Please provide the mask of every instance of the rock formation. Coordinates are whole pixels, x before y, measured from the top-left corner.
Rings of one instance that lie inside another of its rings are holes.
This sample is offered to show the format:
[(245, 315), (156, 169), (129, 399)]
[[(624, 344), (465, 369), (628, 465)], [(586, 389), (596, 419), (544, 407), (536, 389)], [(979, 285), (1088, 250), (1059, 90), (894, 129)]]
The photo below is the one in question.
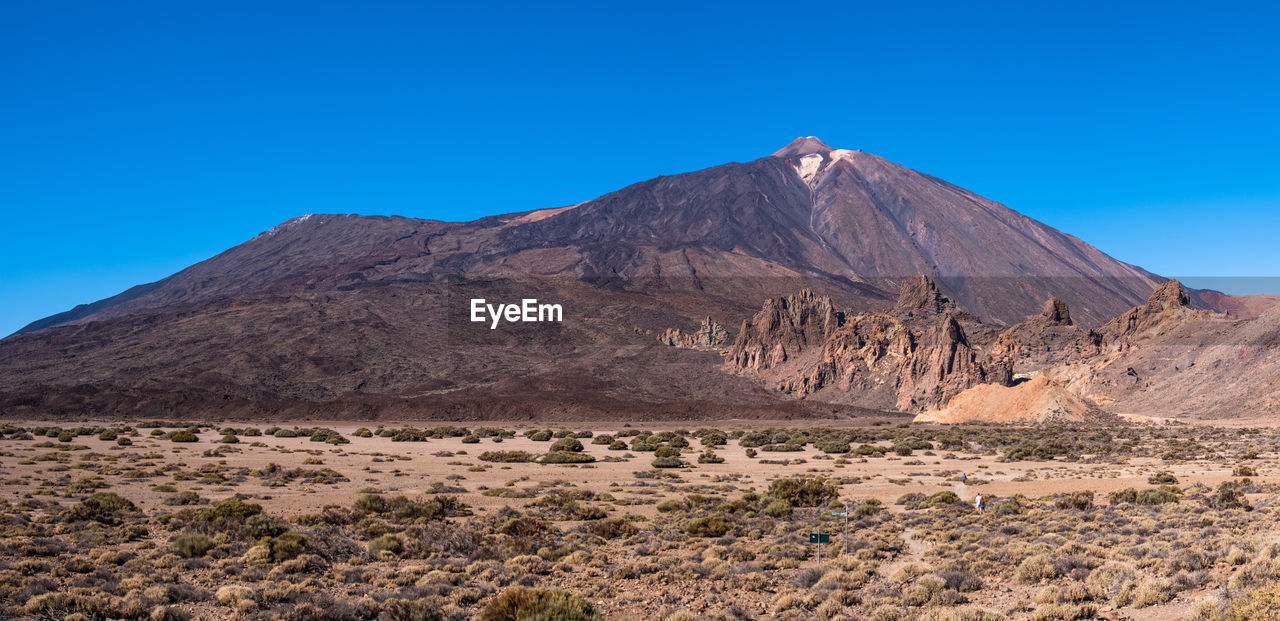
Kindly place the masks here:
[(1076, 326), (1067, 303), (1055, 297), (1045, 301), (1040, 312), (999, 333), (945, 297), (928, 277), (916, 276), (901, 280), (899, 298), (888, 311), (841, 314), (830, 300), (809, 293), (770, 300), (744, 328), (725, 360), (733, 371), (762, 379), (781, 392), (798, 398), (922, 413), (919, 420), (938, 422), (993, 421), (1051, 422), (1111, 420), (1111, 414), (1220, 416), (1250, 408), (1257, 414), (1279, 413), (1280, 399), (1272, 388), (1280, 377), (1280, 310), (1269, 311), (1252, 320), (1238, 321), (1223, 314), (1192, 309), (1190, 295), (1174, 280), (1162, 285), (1146, 300), (1094, 331)]
[(1012, 382), (1012, 370), (1005, 361), (983, 361), (967, 341), (963, 330), (953, 316), (947, 315), (941, 322), (925, 334), (920, 347), (914, 355), (904, 361), (898, 372), (898, 410), (917, 411), (945, 404), (954, 396), (975, 385), (989, 383), (1007, 385)]
[(1080, 340), (1077, 354), (1041, 371), (1076, 393), (1117, 415), (1176, 416), (1199, 418), (1248, 417), (1280, 414), (1280, 400), (1274, 388), (1280, 379), (1280, 311), (1275, 308), (1251, 320), (1237, 321), (1224, 314), (1190, 308), (1190, 297), (1177, 281), (1169, 281), (1156, 290), (1147, 302), (1126, 312)]
[(658, 337), (659, 342), (674, 347), (689, 349), (712, 350), (719, 349), (731, 343), (731, 336), (726, 327), (706, 316), (695, 333), (688, 334), (679, 329), (668, 329), (662, 332)]
[(811, 291), (806, 290), (794, 295), (767, 300), (762, 309), (752, 319), (744, 321), (728, 357), (728, 363), (733, 367), (758, 371), (780, 366), (803, 352), (819, 348), (844, 321), (844, 314), (838, 311), (830, 298), (816, 295)]
[(1197, 313), (1204, 313), (1208, 311), (1195, 311), (1190, 306), (1190, 299), (1178, 280), (1171, 280), (1164, 283), (1153, 292), (1145, 304), (1131, 309), (1103, 325), (1097, 332), (1103, 347), (1111, 349), (1126, 349), (1138, 340), (1157, 336)]
[(942, 295), (933, 281), (922, 274), (917, 274), (905, 278), (900, 285), (899, 296), (894, 308), (894, 313), (903, 318), (910, 318), (918, 316), (930, 317), (956, 308), (954, 302)]
[(1072, 321), (1067, 303), (1057, 298), (1050, 298), (1046, 303), (1044, 309), (1040, 315), (1046, 322), (1052, 325), (1067, 326), (1073, 326), (1074, 322)]
[(1041, 313), (1028, 317), (1025, 321), (1009, 328), (999, 334), (989, 351), (991, 358), (1009, 360), (1015, 373), (1024, 373), (1095, 353), (1097, 349), (1096, 337), (1074, 325), (1067, 304), (1060, 299), (1050, 298), (1045, 304)]
[(890, 311), (860, 314), (843, 321), (798, 321), (790, 317), (842, 317), (827, 300), (793, 296), (769, 301), (753, 320), (746, 323), (725, 361), (732, 368), (754, 372), (774, 381), (780, 391), (802, 397), (820, 393), (831, 400), (856, 402), (860, 405), (915, 411), (935, 407), (973, 385), (990, 382), (1009, 384), (1012, 379), (1011, 368), (1005, 361), (990, 361), (970, 342), (961, 321), (977, 323), (977, 319), (956, 309), (954, 303), (940, 294), (932, 281), (922, 275), (904, 279), (899, 300)]

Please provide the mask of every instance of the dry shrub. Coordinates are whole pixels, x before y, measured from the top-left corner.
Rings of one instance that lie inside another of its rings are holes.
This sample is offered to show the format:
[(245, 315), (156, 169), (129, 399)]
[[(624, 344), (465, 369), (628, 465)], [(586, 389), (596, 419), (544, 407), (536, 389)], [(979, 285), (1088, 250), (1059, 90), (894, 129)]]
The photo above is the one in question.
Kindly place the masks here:
[(251, 587), (240, 585), (227, 585), (221, 587), (216, 591), (215, 596), (218, 602), (223, 605), (235, 607), (243, 601), (254, 601), (254, 591)]
[(1001, 621), (1007, 617), (983, 609), (975, 608), (959, 608), (961, 609), (939, 611), (936, 616), (936, 621)]
[(1136, 608), (1142, 608), (1168, 602), (1173, 596), (1171, 585), (1167, 580), (1154, 578), (1149, 576), (1143, 576), (1138, 582), (1133, 592), (1132, 605)]
[(766, 494), (771, 497), (787, 501), (793, 506), (806, 507), (818, 507), (823, 506), (838, 496), (838, 488), (828, 480), (822, 477), (804, 477), (802, 478), (786, 478), (773, 480), (770, 485)]
[(185, 558), (193, 558), (202, 557), (216, 546), (216, 544), (213, 539), (204, 535), (189, 533), (177, 536), (173, 542), (173, 547), (179, 554)]
[(790, 610), (803, 607), (803, 602), (800, 596), (793, 592), (788, 592), (784, 591), (775, 596), (772, 602), (772, 609), (775, 614), (781, 613)]
[(1059, 509), (1067, 509), (1086, 510), (1093, 506), (1094, 498), (1094, 492), (1086, 490), (1058, 496), (1055, 501), (1055, 507)]
[(1096, 616), (1096, 609), (1092, 606), (1087, 605), (1079, 606), (1064, 604), (1048, 604), (1036, 609), (1029, 618), (1030, 621), (1072, 621), (1078, 619), (1089, 619)]
[(1018, 581), (1027, 584), (1037, 583), (1055, 578), (1057, 574), (1054, 564), (1048, 556), (1043, 554), (1030, 556), (1018, 565), (1015, 575)]
[(1092, 600), (1093, 595), (1085, 584), (1078, 582), (1074, 582), (1065, 586), (1060, 592), (1060, 601), (1074, 603), (1080, 603)]
[(394, 554), (399, 554), (403, 549), (403, 543), (400, 538), (393, 534), (383, 534), (370, 541), (367, 547), (368, 551), (372, 554), (378, 554), (384, 551)]
[(446, 618), (441, 613), (441, 606), (431, 599), (421, 599), (411, 600), (392, 598), (382, 603), (382, 610), (379, 619), (383, 621), (442, 621)]
[(901, 621), (910, 618), (908, 611), (900, 606), (886, 603), (878, 606), (871, 611), (870, 618), (874, 621)]
[(596, 621), (604, 618), (593, 610), (591, 604), (576, 594), (558, 589), (551, 589), (518, 587), (503, 592), (488, 604), (480, 614), (476, 617), (476, 621), (519, 621), (527, 619), (554, 619), (558, 621)]
[(634, 535), (638, 532), (638, 528), (628, 519), (621, 517), (612, 517), (590, 522), (583, 528), (590, 534), (606, 539), (613, 539), (623, 537), (628, 537)]
[(926, 575), (917, 579), (916, 582), (904, 590), (902, 599), (905, 604), (912, 606), (922, 606), (928, 603), (940, 592), (945, 588), (945, 581), (935, 575)]
[(1040, 604), (1045, 604), (1056, 603), (1060, 601), (1061, 589), (1059, 586), (1051, 585), (1046, 587), (1038, 594), (1033, 599), (1034, 602)]
[[(441, 554), (451, 557), (462, 557), (473, 558), (481, 552), (484, 538), (482, 533), (465, 524), (448, 521), (434, 521), (424, 524), (411, 526), (399, 535), (404, 545), (402, 556), (408, 558), (428, 558), (433, 554)], [(535, 550), (539, 546), (531, 544), (521, 551)]]
[(764, 510), (765, 514), (771, 517), (778, 518), (789, 516), (792, 512), (792, 506), (787, 500), (777, 499), (768, 504)]
[(1116, 606), (1124, 606), (1129, 604), (1132, 599), (1132, 593), (1137, 584), (1138, 574), (1136, 570), (1131, 564), (1117, 561), (1110, 561), (1093, 571), (1087, 581), (1087, 585), (1108, 599)]
[(98, 492), (93, 494), (68, 510), (63, 516), (63, 520), (67, 522), (94, 521), (109, 525), (119, 525), (128, 520), (140, 518), (142, 514), (132, 502), (112, 492)]
[(542, 575), (550, 572), (550, 565), (545, 560), (538, 556), (534, 555), (520, 555), (507, 560), (503, 565), (508, 569), (514, 572), (519, 573), (537, 575)]
[(1228, 621), (1247, 621), (1257, 619), (1271, 619), (1280, 618), (1280, 582), (1275, 582), (1259, 588), (1248, 591), (1235, 600), (1227, 617)]
[(790, 581), (791, 585), (797, 588), (806, 589), (811, 587), (819, 581), (826, 573), (826, 569), (821, 567), (807, 567), (796, 572)]
[(942, 491), (929, 496), (923, 503), (923, 507), (939, 508), (959, 503), (960, 501), (959, 497), (952, 491)]
[(691, 535), (701, 537), (719, 537), (727, 534), (734, 529), (734, 523), (721, 514), (714, 514), (710, 516), (695, 518), (686, 521), (684, 525), (685, 531)]
[(511, 463), (520, 463), (532, 461), (535, 456), (525, 451), (487, 451), (482, 453), (477, 459), (488, 462)]
[(943, 571), (936, 575), (943, 580), (945, 584), (945, 588), (961, 592), (971, 592), (980, 590), (983, 585), (981, 578), (969, 571)]
[(898, 569), (891, 578), (894, 581), (903, 583), (911, 581), (913, 579), (931, 572), (932, 568), (927, 565), (916, 562), (911, 562), (904, 565)]
[(819, 589), (830, 588), (845, 591), (853, 591), (865, 585), (870, 579), (873, 574), (863, 571), (858, 570), (850, 571), (837, 570), (828, 572), (815, 584)]
[(1219, 596), (1209, 596), (1196, 600), (1193, 604), (1186, 617), (1186, 621), (1220, 621), (1226, 618), (1230, 612), (1231, 608), (1228, 602), (1223, 598)]
[(841, 614), (844, 610), (846, 605), (840, 597), (840, 593), (836, 592), (819, 606), (814, 612), (817, 618), (827, 620), (841, 618)]

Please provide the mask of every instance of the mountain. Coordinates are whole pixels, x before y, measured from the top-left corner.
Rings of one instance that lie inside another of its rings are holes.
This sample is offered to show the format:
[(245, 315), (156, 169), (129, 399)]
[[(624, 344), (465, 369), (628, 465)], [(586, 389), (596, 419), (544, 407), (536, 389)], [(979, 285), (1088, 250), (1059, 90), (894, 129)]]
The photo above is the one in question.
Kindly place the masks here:
[[(834, 149), (812, 137), (798, 139), (769, 157), (644, 181), (580, 204), (458, 222), (346, 215), (309, 215), (295, 218), (175, 275), (34, 323), (0, 342), (0, 413), (12, 415), (102, 413), (141, 415), (306, 415), (336, 417), (415, 416), (450, 418), (521, 416), (803, 416), (868, 407), (903, 408), (899, 399), (852, 399), (820, 389), (803, 399), (722, 363), (720, 349), (739, 339), (763, 301), (806, 292), (851, 315), (896, 312), (904, 289), (947, 300), (947, 316), (972, 341), (1022, 319), (1054, 296), (1069, 304), (1075, 324), (1094, 328), (1146, 299), (1165, 279), (1107, 256), (1079, 240), (955, 186), (864, 152)], [(506, 324), (496, 329), (471, 320), (470, 300), (505, 302), (534, 299), (563, 306), (563, 322)], [(928, 380), (913, 392), (917, 405), (929, 404), (975, 380), (952, 385)], [(1191, 291), (1192, 303), (1255, 310), (1237, 298)], [(940, 347), (957, 346), (955, 329), (941, 323), (924, 332)], [(955, 361), (983, 377), (988, 370), (959, 349)], [(910, 383), (920, 383), (929, 369), (916, 369)], [(935, 292), (919, 290), (918, 274)]]
[[(549, 217), (503, 230), (497, 238), (505, 252), (571, 247), (585, 254), (587, 274), (641, 279), (663, 263), (656, 257), (679, 249), (762, 260), (795, 273), (825, 278), (840, 284), (859, 283), (892, 293), (906, 276), (923, 273), (938, 283), (943, 292), (983, 319), (1016, 322), (1052, 294), (1072, 304), (1083, 323), (1097, 325), (1145, 298), (1164, 279), (1116, 260), (1081, 241), (963, 189), (864, 152), (833, 149), (814, 137), (800, 138), (768, 157), (640, 183)], [(761, 278), (768, 273), (716, 271), (702, 278)], [(679, 275), (697, 275), (696, 265)]]
[(1280, 416), (1280, 397), (1274, 388), (1280, 384), (1280, 307), (1272, 307), (1255, 318), (1241, 320), (1222, 313), (1192, 308), (1191, 295), (1173, 280), (1154, 291), (1147, 303), (1130, 309), (1091, 334), (1075, 349), (1086, 352), (1096, 342), (1096, 354), (1073, 354), (1039, 372), (1110, 412), (1145, 416), (1202, 419), (1253, 419)]

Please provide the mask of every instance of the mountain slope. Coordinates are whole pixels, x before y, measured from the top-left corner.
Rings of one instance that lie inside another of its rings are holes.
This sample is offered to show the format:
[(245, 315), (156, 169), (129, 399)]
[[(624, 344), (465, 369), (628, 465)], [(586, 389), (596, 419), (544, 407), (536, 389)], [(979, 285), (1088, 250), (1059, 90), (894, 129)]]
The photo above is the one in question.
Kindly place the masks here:
[[(860, 297), (888, 301), (905, 276), (926, 274), (963, 307), (985, 319), (1015, 323), (1052, 294), (1069, 302), (1083, 325), (1097, 325), (1143, 300), (1163, 279), (1109, 257), (1081, 241), (950, 184), (863, 152), (832, 149), (813, 137), (799, 139), (769, 157), (641, 182), (574, 207), (455, 223), (396, 218), (319, 215), (295, 219), (225, 253), (139, 291), (32, 324), (25, 331), (209, 299), (293, 279), (354, 274), (409, 258), (425, 277), (502, 273), (506, 262), (519, 278), (532, 252), (543, 251), (540, 274), (651, 285), (655, 278), (695, 286), (697, 279), (817, 278)], [(695, 253), (682, 265), (663, 264), (665, 256), (678, 251)], [(706, 262), (712, 273), (698, 275), (699, 262)], [(775, 272), (750, 263), (759, 262), (785, 269)]]
[[(693, 334), (705, 320), (734, 328), (753, 316), (763, 300), (808, 290), (853, 313), (888, 311), (910, 275), (925, 274), (960, 308), (990, 322), (1015, 323), (1053, 296), (1067, 300), (1078, 323), (1092, 327), (1141, 302), (1163, 279), (1106, 256), (1086, 244), (955, 186), (865, 153), (832, 149), (815, 138), (801, 138), (769, 157), (645, 181), (578, 205), (457, 222), (345, 215), (303, 215), (159, 282), (34, 323), (0, 342), (0, 412), (299, 412), (422, 413), (457, 416), (535, 411), (566, 415), (632, 412), (695, 416), (712, 410), (812, 412), (821, 394), (801, 402), (723, 368), (717, 353), (666, 346), (658, 338), (674, 329)], [(564, 323), (516, 324), (493, 330), (469, 320), (469, 299), (510, 301), (532, 298), (564, 304)]]
[(1176, 281), (1168, 281), (1153, 292), (1147, 302), (1123, 313), (1096, 330), (1084, 330), (1072, 324), (1066, 304), (1052, 299), (1041, 313), (1001, 332), (987, 352), (991, 360), (1005, 360), (1023, 379), (1004, 389), (988, 381), (955, 395), (953, 399), (919, 415), (916, 420), (933, 422), (1083, 420), (1100, 420), (1104, 413), (1129, 417), (1244, 420), (1274, 417), (1280, 413), (1280, 400), (1274, 388), (1280, 383), (1280, 306), (1251, 319), (1238, 319), (1223, 313), (1191, 308), (1192, 296)]
[(1280, 307), (1274, 307), (1253, 319), (1237, 320), (1220, 313), (1192, 309), (1188, 293), (1174, 280), (1156, 290), (1146, 304), (1135, 307), (1099, 329), (1093, 340), (1098, 343), (1098, 354), (1070, 358), (1063, 364), (1045, 369), (1043, 374), (1067, 385), (1072, 390), (1115, 414), (1208, 419), (1273, 417), (1280, 413), (1280, 395), (1275, 391), (1280, 382)]
[(784, 149), (785, 158), (812, 189), (812, 228), (852, 272), (869, 279), (898, 280), (910, 274), (924, 274), (937, 281), (944, 293), (978, 316), (1008, 323), (1016, 322), (1053, 294), (1075, 307), (1083, 323), (1093, 325), (1142, 300), (1162, 279), (1138, 268), (1113, 259), (1081, 241), (963, 189), (867, 153), (833, 149), (815, 140)]

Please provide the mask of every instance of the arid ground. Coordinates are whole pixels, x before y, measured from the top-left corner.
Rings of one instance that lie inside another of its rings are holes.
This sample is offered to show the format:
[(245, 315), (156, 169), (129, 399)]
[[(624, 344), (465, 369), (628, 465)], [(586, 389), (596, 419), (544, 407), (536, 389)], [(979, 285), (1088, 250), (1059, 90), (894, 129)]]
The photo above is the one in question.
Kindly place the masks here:
[[(887, 419), (854, 423), (724, 422), (684, 429), (669, 425), (473, 423), (462, 426), (333, 423), (245, 424), (13, 422), (0, 429), (0, 617), (108, 619), (427, 619), (604, 618), (687, 619), (1196, 619), (1257, 618), (1280, 600), (1280, 515), (1276, 506), (1280, 429), (1208, 427), (1174, 423), (1076, 427), (987, 425), (933, 426)], [(830, 533), (819, 562), (809, 534)]]

